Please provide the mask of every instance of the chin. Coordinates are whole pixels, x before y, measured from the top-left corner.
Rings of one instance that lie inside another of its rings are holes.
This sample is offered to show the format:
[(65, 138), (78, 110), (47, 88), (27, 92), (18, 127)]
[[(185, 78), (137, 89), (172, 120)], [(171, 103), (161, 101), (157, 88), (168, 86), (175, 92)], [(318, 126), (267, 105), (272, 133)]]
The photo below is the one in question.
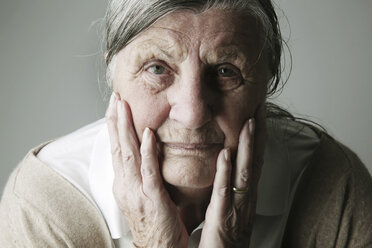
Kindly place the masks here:
[(164, 180), (169, 184), (178, 187), (194, 189), (198, 189), (205, 188), (212, 186), (214, 180), (216, 169), (216, 157), (204, 159), (200, 157), (191, 156), (189, 157), (184, 157), (170, 156), (164, 158), (161, 165), (161, 169)]

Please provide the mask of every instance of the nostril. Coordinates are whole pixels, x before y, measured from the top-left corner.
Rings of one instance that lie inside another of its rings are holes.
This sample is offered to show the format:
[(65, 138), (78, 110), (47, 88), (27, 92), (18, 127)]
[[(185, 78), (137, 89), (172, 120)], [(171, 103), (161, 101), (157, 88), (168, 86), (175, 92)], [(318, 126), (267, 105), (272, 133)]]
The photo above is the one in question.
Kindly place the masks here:
[(207, 105), (205, 103), (191, 104), (190, 102), (188, 103), (181, 104), (181, 103), (174, 105), (171, 107), (170, 116), (171, 119), (181, 124), (186, 128), (191, 129), (196, 129), (201, 127), (211, 120), (211, 112)]

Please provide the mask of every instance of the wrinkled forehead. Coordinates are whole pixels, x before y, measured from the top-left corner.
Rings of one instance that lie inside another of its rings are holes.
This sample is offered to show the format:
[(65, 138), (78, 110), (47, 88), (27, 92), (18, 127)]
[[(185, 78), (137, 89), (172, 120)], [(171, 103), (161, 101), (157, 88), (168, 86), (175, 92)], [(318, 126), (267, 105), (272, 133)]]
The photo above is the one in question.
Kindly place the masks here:
[(190, 37), (200, 37), (211, 36), (223, 32), (229, 32), (244, 35), (252, 35), (257, 33), (257, 31), (254, 18), (243, 14), (241, 12), (230, 10), (210, 9), (201, 13), (184, 10), (171, 13), (161, 18), (149, 27), (153, 28), (155, 27), (173, 30), (182, 29), (181, 33)]
[(214, 9), (201, 13), (196, 13), (189, 11), (179, 11), (171, 13), (160, 19), (153, 24), (146, 30), (139, 34), (133, 41), (145, 48), (155, 46), (164, 51), (170, 51), (172, 50), (180, 52), (176, 56), (182, 56), (184, 51), (192, 49), (196, 47), (200, 50), (201, 57), (212, 50), (224, 50), (224, 53), (236, 53), (240, 52), (248, 54), (253, 57), (257, 57), (261, 45), (259, 29), (257, 23), (253, 17), (245, 16), (240, 13), (231, 11)]

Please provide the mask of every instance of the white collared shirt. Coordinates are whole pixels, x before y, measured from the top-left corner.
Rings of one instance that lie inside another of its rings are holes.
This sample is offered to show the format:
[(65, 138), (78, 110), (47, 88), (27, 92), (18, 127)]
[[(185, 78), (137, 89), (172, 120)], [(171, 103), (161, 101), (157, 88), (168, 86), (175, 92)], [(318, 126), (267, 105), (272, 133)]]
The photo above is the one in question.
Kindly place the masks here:
[[(319, 143), (319, 137), (311, 129), (296, 122), (284, 120), (278, 121), (267, 121), (268, 131), (268, 141), (266, 147), (262, 172), (258, 188), (258, 194), (256, 214), (251, 239), (251, 247), (280, 247), (283, 234), (297, 184), (312, 155)], [(38, 158), (57, 172), (70, 182), (79, 190), (99, 209), (107, 223), (111, 236), (118, 248), (131, 247), (132, 241), (131, 231), (114, 198), (112, 191), (112, 186), (114, 177), (108, 132), (105, 119), (101, 119), (72, 133), (60, 138), (44, 147), (38, 154)], [(188, 248), (198, 247), (203, 223), (201, 223), (190, 235)]]

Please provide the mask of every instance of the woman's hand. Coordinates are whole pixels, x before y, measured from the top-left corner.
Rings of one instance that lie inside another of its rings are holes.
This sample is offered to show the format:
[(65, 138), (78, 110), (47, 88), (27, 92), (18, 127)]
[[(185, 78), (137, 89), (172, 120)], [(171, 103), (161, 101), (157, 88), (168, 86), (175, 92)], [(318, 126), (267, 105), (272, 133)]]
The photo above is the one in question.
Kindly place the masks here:
[(168, 193), (163, 184), (161, 175), (159, 169), (155, 138), (151, 130), (147, 128), (143, 135), (141, 147), (139, 147), (139, 142), (134, 128), (130, 109), (127, 103), (119, 99), (115, 92), (110, 101), (110, 105), (107, 111), (106, 116), (110, 139), (114, 172), (113, 192), (116, 200), (121, 210), (129, 224), (133, 237), (133, 244), (137, 247), (171, 247), (180, 248), (187, 247), (188, 239), (188, 234), (174, 203), (170, 198)]
[(266, 139), (265, 109), (264, 104), (256, 110), (255, 119), (251, 119), (244, 124), (240, 134), (235, 167), (233, 168), (231, 160), (231, 153), (229, 149), (225, 149), (220, 152), (217, 161), (217, 170), (214, 182), (211, 200), (206, 213), (206, 217), (200, 242), (199, 248), (207, 248), (212, 247), (216, 248), (229, 247), (249, 247), (250, 238), (255, 214), (257, 197), (257, 187), (261, 172), (261, 168), (263, 163), (263, 156)]

